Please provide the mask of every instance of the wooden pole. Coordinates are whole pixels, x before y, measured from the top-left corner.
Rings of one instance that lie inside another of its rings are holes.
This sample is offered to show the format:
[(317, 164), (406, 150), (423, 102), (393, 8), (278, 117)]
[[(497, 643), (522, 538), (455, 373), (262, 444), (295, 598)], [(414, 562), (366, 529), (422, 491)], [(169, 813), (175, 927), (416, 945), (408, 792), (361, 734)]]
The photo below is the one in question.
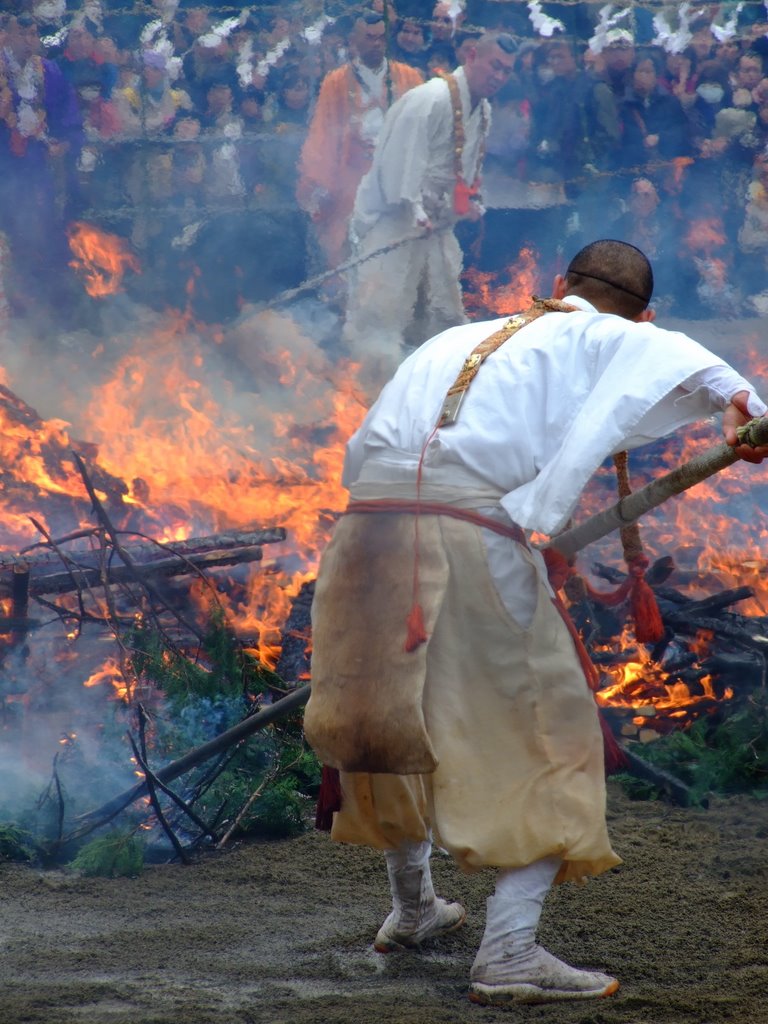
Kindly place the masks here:
[[(629, 495), (607, 509), (591, 517), (583, 523), (552, 538), (548, 546), (554, 548), (566, 557), (570, 557), (589, 544), (633, 522), (671, 497), (681, 493), (739, 460), (733, 448), (724, 442), (696, 456), (687, 462)], [(738, 429), (740, 442), (756, 447), (768, 445), (768, 418), (758, 418)]]
[[(162, 783), (168, 783), (237, 743), (247, 738), (265, 726), (278, 720), (304, 705), (310, 697), (310, 685), (304, 685), (293, 690), (289, 694), (227, 730), (211, 740), (193, 749), (185, 755), (154, 772), (155, 778)], [(68, 839), (79, 838), (108, 821), (128, 806), (147, 793), (148, 789), (146, 782), (141, 782), (96, 810), (81, 816), (77, 821), (78, 826)]]

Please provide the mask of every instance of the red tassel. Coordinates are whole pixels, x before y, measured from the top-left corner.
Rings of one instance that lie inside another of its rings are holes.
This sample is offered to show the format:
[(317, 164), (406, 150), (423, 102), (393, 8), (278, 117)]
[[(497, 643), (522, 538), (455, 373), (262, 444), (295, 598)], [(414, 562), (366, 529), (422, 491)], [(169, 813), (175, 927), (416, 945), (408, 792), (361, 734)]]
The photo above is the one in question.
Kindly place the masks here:
[(643, 643), (656, 643), (663, 638), (665, 631), (655, 594), (643, 576), (638, 576), (634, 580), (630, 596), (630, 607), (635, 626), (635, 636), (637, 641)]
[(333, 813), (341, 809), (342, 794), (340, 784), (339, 773), (337, 769), (322, 765), (321, 781), (316, 807), (315, 828), (322, 831), (330, 831), (333, 823)]
[(628, 758), (618, 743), (601, 709), (598, 706), (597, 711), (604, 742), (604, 764), (606, 776), (627, 770), (629, 766)]
[(542, 550), (542, 554), (544, 559), (550, 584), (555, 591), (561, 590), (569, 577), (573, 573), (573, 569), (565, 556), (554, 548), (548, 547)]
[(425, 626), (422, 606), (418, 603), (414, 603), (406, 619), (407, 633), (404, 649), (408, 653), (415, 651), (421, 644), (426, 643), (428, 637)]

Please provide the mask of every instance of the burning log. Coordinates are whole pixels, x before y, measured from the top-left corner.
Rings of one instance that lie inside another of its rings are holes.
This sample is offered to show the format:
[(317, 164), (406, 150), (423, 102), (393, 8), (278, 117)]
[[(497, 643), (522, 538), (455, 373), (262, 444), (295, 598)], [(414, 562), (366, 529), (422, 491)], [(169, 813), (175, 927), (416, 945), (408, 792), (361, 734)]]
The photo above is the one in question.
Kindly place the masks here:
[[(262, 560), (262, 545), (286, 540), (286, 530), (280, 527), (250, 531), (233, 531), (175, 542), (171, 545), (158, 542), (144, 542), (125, 544), (123, 548), (144, 573), (157, 577), (167, 577), (188, 574), (219, 566), (241, 564)], [(82, 587), (101, 586), (102, 578), (98, 551), (87, 551), (71, 556), (69, 571), (57, 568), (61, 561), (52, 554), (28, 555), (21, 559), (0, 559), (0, 598), (13, 596), (18, 574), (23, 571), (28, 572), (28, 593), (31, 597), (72, 591)], [(134, 578), (126, 566), (108, 566), (105, 579), (109, 583), (123, 583)], [(80, 531), (55, 542), (59, 548), (65, 540), (93, 535), (94, 531)]]
[(744, 624), (737, 624), (719, 619), (700, 616), (692, 621), (683, 613), (673, 613), (666, 616), (665, 621), (678, 632), (690, 635), (698, 633), (702, 629), (710, 630), (713, 634), (755, 650), (765, 653), (768, 638), (755, 631), (758, 627), (747, 624), (751, 621), (746, 617), (742, 620)]
[(748, 586), (742, 586), (736, 588), (728, 589), (700, 600), (692, 602), (686, 606), (686, 612), (693, 616), (719, 611), (733, 604), (756, 595), (754, 589)]
[[(120, 505), (130, 489), (126, 483), (95, 464), (96, 449), (94, 445), (67, 437), (58, 421), (47, 422), (41, 418), (37, 411), (4, 385), (0, 384), (0, 421), (11, 434), (18, 436), (21, 442), (14, 457), (3, 466), (3, 496), (5, 505), (11, 506), (18, 500), (22, 507), (29, 502), (30, 486), (27, 480), (26, 459), (39, 459), (44, 469), (65, 491), (69, 490), (68, 485), (73, 478), (73, 449), (89, 457), (92, 463), (91, 473), (95, 486), (108, 497), (110, 504)], [(59, 500), (65, 500), (65, 494), (59, 494)], [(70, 508), (73, 494), (69, 494)]]
[[(683, 492), (739, 460), (733, 448), (723, 442), (696, 456), (676, 469), (651, 482), (607, 509), (591, 517), (583, 523), (552, 538), (549, 545), (567, 557), (570, 557), (589, 544), (636, 521), (644, 514), (662, 504), (668, 499)], [(763, 418), (752, 420), (738, 431), (740, 442), (756, 447), (768, 444), (768, 419)]]
[(16, 622), (11, 631), (11, 645), (15, 646), (23, 642), (29, 628), (28, 617), (29, 586), (30, 576), (28, 567), (24, 563), (14, 566), (10, 588), (11, 594), (11, 619)]

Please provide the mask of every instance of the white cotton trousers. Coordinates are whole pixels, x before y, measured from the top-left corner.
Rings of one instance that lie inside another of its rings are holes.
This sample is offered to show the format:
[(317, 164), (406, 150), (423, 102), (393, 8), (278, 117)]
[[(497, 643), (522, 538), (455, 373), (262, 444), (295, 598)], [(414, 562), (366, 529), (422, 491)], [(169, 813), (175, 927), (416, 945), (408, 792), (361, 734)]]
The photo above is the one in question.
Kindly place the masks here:
[[(363, 363), (375, 362), (382, 381), (392, 374), (405, 355), (405, 344), (418, 343), (450, 327), (466, 323), (460, 280), (462, 265), (461, 249), (451, 227), (445, 227), (361, 263), (352, 274), (343, 339), (349, 348), (352, 358)], [(417, 233), (413, 225), (409, 208), (404, 207), (382, 215), (363, 237), (357, 254), (360, 258)]]

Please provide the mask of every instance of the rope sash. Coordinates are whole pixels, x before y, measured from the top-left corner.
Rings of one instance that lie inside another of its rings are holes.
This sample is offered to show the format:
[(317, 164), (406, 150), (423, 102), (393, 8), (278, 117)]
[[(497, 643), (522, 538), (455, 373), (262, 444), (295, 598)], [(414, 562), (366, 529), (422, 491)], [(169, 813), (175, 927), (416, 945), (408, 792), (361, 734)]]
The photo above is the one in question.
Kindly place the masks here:
[(534, 297), (533, 304), (527, 311), (514, 315), (496, 332), (478, 344), (465, 361), (453, 385), (449, 388), (438, 418), (438, 428), (446, 427), (456, 422), (460, 408), (468, 388), (485, 360), (523, 327), (549, 312), (569, 312), (576, 311), (577, 307), (555, 299)]
[(449, 90), (453, 115), (454, 164), (455, 181), (453, 203), (455, 212), (460, 218), (469, 214), (469, 204), (471, 199), (479, 196), (480, 180), (479, 172), (484, 160), (485, 142), (488, 126), (486, 107), (484, 103), (481, 104), (481, 142), (475, 169), (475, 176), (471, 184), (464, 179), (463, 174), (462, 160), (465, 144), (465, 135), (462, 102), (458, 84), (453, 74), (438, 72), (439, 76), (446, 82)]
[(522, 546), (528, 548), (527, 538), (522, 528), (515, 523), (505, 524), (485, 516), (475, 511), (440, 502), (427, 502), (392, 499), (378, 499), (367, 501), (353, 501), (348, 504), (345, 514), (352, 513), (372, 514), (377, 513), (401, 513), (419, 515), (443, 515), (469, 522), (514, 540)]

